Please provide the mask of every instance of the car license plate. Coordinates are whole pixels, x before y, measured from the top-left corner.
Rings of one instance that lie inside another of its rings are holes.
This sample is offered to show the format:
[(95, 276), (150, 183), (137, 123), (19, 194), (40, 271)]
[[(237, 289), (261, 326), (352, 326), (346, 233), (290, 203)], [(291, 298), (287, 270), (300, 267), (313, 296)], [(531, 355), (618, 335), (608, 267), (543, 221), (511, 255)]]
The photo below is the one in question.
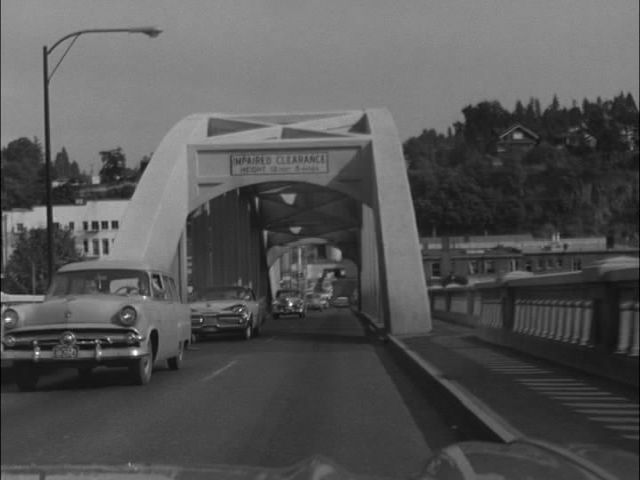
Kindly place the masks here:
[(53, 348), (53, 355), (54, 359), (73, 359), (77, 358), (78, 354), (78, 349), (76, 346), (62, 345), (58, 345)]

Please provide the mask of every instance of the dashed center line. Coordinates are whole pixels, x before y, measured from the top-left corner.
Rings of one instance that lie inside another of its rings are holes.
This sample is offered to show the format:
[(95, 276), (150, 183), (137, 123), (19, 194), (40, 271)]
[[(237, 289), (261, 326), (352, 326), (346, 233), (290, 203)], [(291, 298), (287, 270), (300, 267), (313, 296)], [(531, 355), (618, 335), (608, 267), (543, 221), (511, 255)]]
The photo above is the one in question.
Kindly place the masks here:
[(202, 381), (207, 381), (212, 379), (216, 377), (225, 371), (230, 368), (235, 364), (237, 363), (237, 360), (233, 360), (223, 367), (213, 372), (207, 376), (202, 379)]

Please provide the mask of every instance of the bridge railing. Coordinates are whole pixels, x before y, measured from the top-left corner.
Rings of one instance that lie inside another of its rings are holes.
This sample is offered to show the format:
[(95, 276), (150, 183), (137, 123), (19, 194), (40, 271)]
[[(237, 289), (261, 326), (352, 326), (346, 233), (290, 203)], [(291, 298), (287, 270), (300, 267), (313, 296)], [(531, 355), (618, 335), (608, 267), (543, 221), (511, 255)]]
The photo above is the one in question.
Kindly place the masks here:
[(494, 282), (479, 283), (469, 286), (452, 286), (430, 289), (431, 308), (434, 316), (476, 327), (483, 338), (512, 347), (588, 370), (591, 361), (595, 370), (622, 368), (620, 362), (633, 368), (637, 377), (638, 356), (640, 351), (640, 323), (638, 303), (638, 259), (623, 257), (598, 263), (580, 272), (544, 275), (533, 275), (526, 272), (513, 272)]

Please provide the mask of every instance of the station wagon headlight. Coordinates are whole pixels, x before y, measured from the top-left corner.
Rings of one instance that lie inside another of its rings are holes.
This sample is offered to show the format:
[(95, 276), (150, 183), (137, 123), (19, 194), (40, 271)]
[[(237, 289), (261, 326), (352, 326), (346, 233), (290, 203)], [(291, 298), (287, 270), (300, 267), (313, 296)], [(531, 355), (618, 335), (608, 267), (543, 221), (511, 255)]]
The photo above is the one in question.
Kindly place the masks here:
[(120, 323), (126, 326), (130, 326), (134, 325), (137, 319), (137, 311), (131, 306), (125, 306), (120, 310), (119, 317)]
[(8, 335), (4, 337), (2, 341), (3, 342), (5, 346), (10, 348), (15, 346), (16, 342), (16, 338), (10, 335)]
[(2, 322), (5, 329), (11, 329), (16, 327), (19, 319), (19, 314), (13, 309), (9, 307), (2, 315)]

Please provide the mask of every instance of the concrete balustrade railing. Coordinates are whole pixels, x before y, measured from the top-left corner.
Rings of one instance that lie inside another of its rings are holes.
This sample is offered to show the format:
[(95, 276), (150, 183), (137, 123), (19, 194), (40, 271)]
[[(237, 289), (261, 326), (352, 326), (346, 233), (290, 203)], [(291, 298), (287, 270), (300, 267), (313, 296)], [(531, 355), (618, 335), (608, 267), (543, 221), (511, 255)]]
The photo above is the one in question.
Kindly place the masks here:
[(465, 324), (516, 335), (521, 339), (534, 338), (559, 344), (638, 360), (640, 348), (639, 342), (640, 324), (638, 309), (638, 259), (631, 257), (619, 257), (596, 263), (580, 272), (545, 275), (534, 275), (527, 272), (513, 272), (496, 281), (475, 284), (467, 287), (457, 286), (430, 290), (432, 309), (435, 316), (464, 319)]
[(591, 341), (590, 334), (593, 315), (593, 301), (587, 300), (530, 298), (515, 299), (513, 332), (525, 335), (530, 335), (573, 344), (589, 345)]
[(627, 301), (620, 304), (619, 332), (616, 353), (621, 354), (627, 354), (634, 357), (638, 357), (640, 348), (640, 339), (639, 334), (640, 328), (639, 305), (638, 301)]

